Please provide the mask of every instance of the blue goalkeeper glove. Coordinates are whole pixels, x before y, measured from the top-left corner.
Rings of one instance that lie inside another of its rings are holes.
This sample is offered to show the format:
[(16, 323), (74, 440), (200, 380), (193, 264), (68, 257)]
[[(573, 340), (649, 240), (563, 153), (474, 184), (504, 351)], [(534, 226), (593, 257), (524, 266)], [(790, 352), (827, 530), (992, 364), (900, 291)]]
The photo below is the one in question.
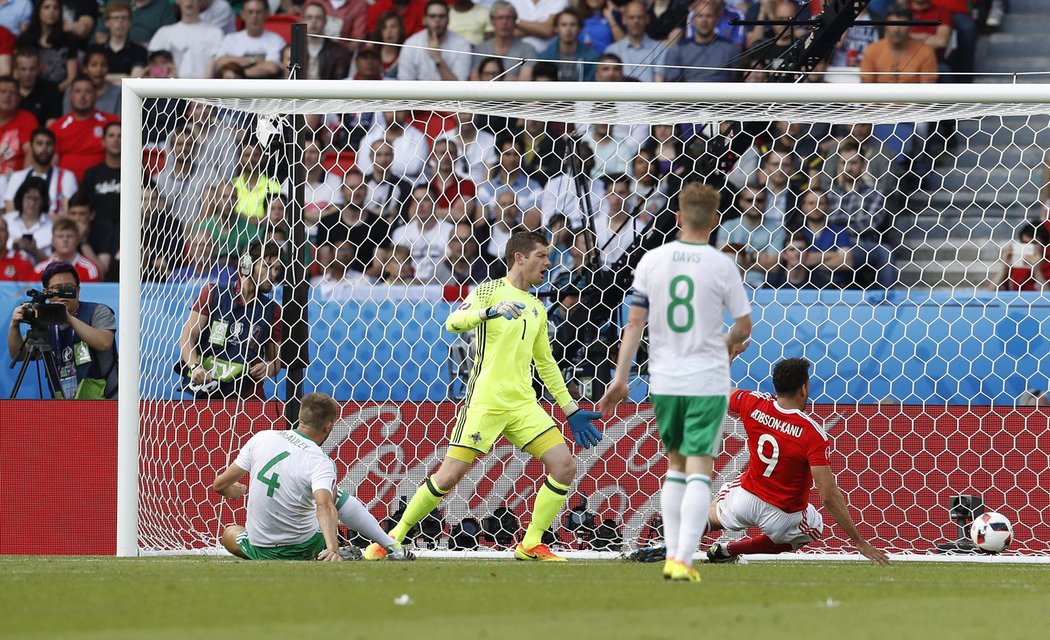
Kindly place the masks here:
[(596, 412), (582, 409), (578, 409), (566, 417), (573, 435), (576, 445), (585, 448), (589, 448), (597, 444), (603, 437), (602, 433), (596, 428), (592, 421), (600, 419), (603, 414)]
[(486, 309), (486, 319), (492, 319), (498, 316), (502, 316), (508, 320), (513, 320), (521, 316), (523, 310), (525, 309), (526, 305), (520, 302), (503, 301), (495, 304)]

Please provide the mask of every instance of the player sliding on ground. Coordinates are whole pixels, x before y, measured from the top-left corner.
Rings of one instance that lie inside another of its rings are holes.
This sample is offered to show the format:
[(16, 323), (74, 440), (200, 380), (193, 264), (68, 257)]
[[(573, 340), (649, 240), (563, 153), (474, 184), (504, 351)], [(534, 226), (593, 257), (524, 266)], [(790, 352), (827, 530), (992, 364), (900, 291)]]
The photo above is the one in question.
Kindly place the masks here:
[[(644, 329), (649, 322), (650, 353), (649, 357), (650, 391), (660, 437), (668, 456), (668, 470), (661, 492), (661, 506), (667, 549), (664, 578), (694, 582), (701, 580), (692, 560), (704, 531), (711, 498), (710, 487), (715, 452), (719, 450), (730, 385), (729, 356), (742, 350), (751, 332), (750, 306), (734, 261), (708, 244), (710, 234), (719, 222), (717, 190), (695, 182), (684, 188), (679, 197), (678, 223), (681, 229), (677, 240), (647, 252), (639, 262), (635, 272), (632, 301), (619, 352), (615, 377), (598, 406), (605, 413), (628, 396), (628, 375)], [(723, 334), (723, 311), (735, 319), (728, 333)]]
[(745, 540), (715, 544), (706, 552), (709, 562), (732, 562), (741, 554), (775, 554), (796, 549), (822, 536), (824, 527), (820, 514), (808, 500), (811, 487), (815, 483), (823, 504), (846, 533), (861, 554), (876, 564), (889, 564), (888, 556), (862, 538), (849, 513), (843, 496), (830, 469), (827, 457), (829, 439), (823, 429), (804, 412), (809, 396), (809, 361), (799, 358), (782, 360), (773, 369), (773, 381), (776, 397), (754, 391), (732, 390), (730, 397), (729, 411), (739, 415), (746, 431), (749, 454), (748, 466), (739, 477), (722, 488), (710, 510), (710, 530), (744, 531), (753, 526), (761, 529), (763, 535)]
[[(414, 558), (383, 531), (380, 525), (357, 498), (344, 492), (335, 493), (336, 475), (334, 461), (319, 448), (329, 436), (339, 415), (339, 404), (326, 394), (310, 393), (301, 402), (299, 428), (292, 430), (270, 430), (255, 434), (241, 450), (235, 461), (214, 480), (212, 489), (230, 501), (248, 494), (246, 526), (231, 525), (225, 528), (221, 538), (222, 545), (232, 554), (245, 559), (270, 559), (339, 561), (360, 556), (360, 552), (351, 547), (341, 550), (338, 546), (337, 521), (384, 546), (389, 559), (410, 560)], [(246, 474), (250, 474), (250, 488), (238, 481)]]
[[(549, 243), (543, 234), (517, 231), (508, 241), (505, 252), (509, 274), (504, 278), (479, 284), (445, 323), (451, 333), (475, 332), (477, 355), (467, 383), (467, 395), (451, 433), (448, 452), (436, 472), (422, 484), (411, 499), (401, 520), (390, 533), (399, 544), (412, 527), (437, 506), (441, 500), (464, 476), (478, 456), (488, 452), (499, 435), (542, 462), (549, 473), (535, 498), (531, 522), (514, 553), (515, 559), (527, 561), (564, 561), (540, 541), (563, 506), (576, 473), (576, 464), (560, 430), (537, 401), (532, 385), (532, 364), (564, 412), (577, 445), (588, 449), (603, 438), (592, 422), (601, 415), (578, 407), (571, 397), (552, 354), (547, 331), (547, 314), (541, 302), (528, 291), (543, 282), (549, 265)], [(369, 560), (385, 553), (380, 544), (367, 547), (365, 557)]]

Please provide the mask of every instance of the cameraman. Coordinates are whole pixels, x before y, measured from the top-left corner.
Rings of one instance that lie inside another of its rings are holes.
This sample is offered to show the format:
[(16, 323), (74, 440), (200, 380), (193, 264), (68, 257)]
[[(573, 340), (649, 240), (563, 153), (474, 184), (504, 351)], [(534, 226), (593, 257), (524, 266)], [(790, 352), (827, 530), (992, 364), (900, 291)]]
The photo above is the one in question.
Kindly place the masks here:
[(254, 244), (238, 259), (238, 276), (225, 283), (205, 285), (190, 310), (180, 336), (181, 372), (184, 378), (185, 391), (200, 399), (263, 399), (263, 380), (277, 375), (282, 367), (278, 352), (281, 335), (280, 305), (272, 298), (273, 284), (281, 278), (280, 249), (275, 243)]
[(59, 324), (49, 325), (41, 323), (39, 319), (27, 319), (26, 313), (36, 302), (21, 304), (14, 310), (8, 334), (8, 350), (12, 360), (23, 361), (27, 355), (22, 348), (24, 342), (19, 325), (25, 322), (35, 329), (46, 331), (47, 339), (55, 354), (61, 388), (53, 390), (63, 398), (90, 399), (114, 399), (117, 393), (118, 372), (115, 342), (116, 321), (113, 310), (104, 304), (79, 301), (80, 280), (75, 268), (66, 262), (52, 262), (41, 273), (41, 282), (48, 299), (65, 307), (65, 320)]

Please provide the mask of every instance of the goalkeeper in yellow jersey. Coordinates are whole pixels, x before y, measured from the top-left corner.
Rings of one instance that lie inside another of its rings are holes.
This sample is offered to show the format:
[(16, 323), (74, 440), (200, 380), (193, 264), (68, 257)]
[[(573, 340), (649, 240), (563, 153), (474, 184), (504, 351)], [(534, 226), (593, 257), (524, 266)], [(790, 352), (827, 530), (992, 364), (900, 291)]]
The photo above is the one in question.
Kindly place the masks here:
[[(540, 541), (563, 506), (576, 472), (576, 463), (558, 427), (538, 402), (532, 386), (532, 363), (565, 414), (577, 445), (589, 448), (603, 437), (591, 421), (600, 418), (600, 413), (580, 409), (572, 399), (553, 356), (547, 333), (546, 308), (528, 289), (543, 282), (548, 268), (550, 247), (545, 235), (534, 232), (517, 232), (508, 240), (505, 253), (509, 272), (505, 278), (480, 284), (446, 320), (447, 329), (456, 334), (474, 330), (478, 352), (467, 384), (467, 395), (450, 435), (448, 451), (438, 470), (419, 487), (398, 523), (389, 534), (400, 544), (410, 529), (437, 506), (444, 495), (462, 479), (478, 456), (487, 453), (500, 435), (545, 464), (548, 474), (535, 499), (531, 521), (514, 554), (516, 559), (526, 561), (564, 561)], [(366, 559), (384, 558), (387, 551), (376, 542), (365, 550)]]

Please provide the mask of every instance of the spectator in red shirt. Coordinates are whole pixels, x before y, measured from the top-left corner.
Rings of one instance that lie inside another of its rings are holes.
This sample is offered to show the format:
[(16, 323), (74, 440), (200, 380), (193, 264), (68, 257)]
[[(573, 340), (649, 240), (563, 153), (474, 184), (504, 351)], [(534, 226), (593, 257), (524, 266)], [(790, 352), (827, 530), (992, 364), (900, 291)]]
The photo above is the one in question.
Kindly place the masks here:
[(375, 30), (381, 16), (388, 12), (395, 12), (400, 15), (404, 26), (404, 36), (406, 37), (422, 30), (426, 3), (422, 1), (400, 0), (378, 0), (367, 10), (367, 28), (368, 32)]
[(41, 274), (52, 262), (62, 262), (72, 264), (82, 282), (101, 282), (101, 273), (96, 265), (80, 253), (79, 248), (81, 237), (80, 229), (75, 221), (69, 218), (61, 217), (52, 226), (52, 253), (49, 258), (37, 264), (34, 269), (36, 274)]
[(7, 281), (30, 282), (37, 279), (33, 269), (33, 264), (22, 251), (15, 249), (8, 249), (9, 235), (7, 222), (0, 216), (0, 281)]
[(940, 21), (939, 26), (912, 26), (911, 37), (933, 48), (937, 55), (938, 60), (943, 61), (952, 36), (952, 19), (949, 11), (934, 4), (931, 0), (910, 0), (908, 6), (912, 9), (914, 21)]
[(13, 57), (16, 39), (10, 30), (0, 25), (0, 76), (10, 75), (12, 71)]
[(20, 96), (17, 82), (9, 76), (0, 76), (0, 173), (7, 175), (14, 171), (22, 169), (29, 152), (29, 144), (32, 132), (38, 127), (37, 119), (29, 112), (18, 108)]
[(79, 184), (83, 179), (86, 169), (105, 161), (105, 151), (103, 143), (105, 124), (119, 121), (119, 117), (100, 111), (95, 107), (96, 89), (90, 78), (84, 75), (76, 77), (71, 86), (70, 98), (72, 111), (51, 124), (50, 129), (56, 134), (56, 152), (61, 165), (73, 172)]

